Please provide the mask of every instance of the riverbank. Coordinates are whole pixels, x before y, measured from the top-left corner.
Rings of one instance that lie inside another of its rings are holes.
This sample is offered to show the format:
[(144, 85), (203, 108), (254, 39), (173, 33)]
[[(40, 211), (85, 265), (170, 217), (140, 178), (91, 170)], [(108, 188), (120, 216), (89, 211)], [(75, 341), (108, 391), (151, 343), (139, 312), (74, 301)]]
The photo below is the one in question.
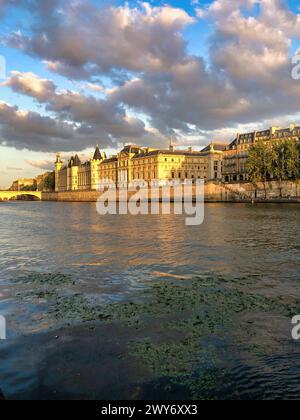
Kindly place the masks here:
[[(205, 196), (205, 202), (209, 203), (212, 202), (225, 202), (234, 203), (238, 202), (247, 203), (300, 203), (300, 187), (298, 183), (294, 182), (284, 182), (280, 184), (276, 182), (269, 182), (266, 187), (266, 192), (262, 183), (258, 183), (254, 185), (250, 183), (243, 183), (227, 184), (220, 182), (215, 182), (211, 181), (206, 183), (204, 192)], [(100, 195), (98, 191), (70, 191), (68, 192), (48, 192), (42, 193), (42, 201), (48, 201), (73, 202), (97, 202)], [(175, 202), (174, 192), (171, 189), (170, 201)], [(195, 201), (196, 193), (196, 188), (194, 185), (193, 190), (193, 201)], [(129, 200), (135, 193), (128, 193)], [(159, 201), (162, 201), (162, 192), (160, 191)], [(119, 203), (119, 196), (117, 192), (117, 200)]]

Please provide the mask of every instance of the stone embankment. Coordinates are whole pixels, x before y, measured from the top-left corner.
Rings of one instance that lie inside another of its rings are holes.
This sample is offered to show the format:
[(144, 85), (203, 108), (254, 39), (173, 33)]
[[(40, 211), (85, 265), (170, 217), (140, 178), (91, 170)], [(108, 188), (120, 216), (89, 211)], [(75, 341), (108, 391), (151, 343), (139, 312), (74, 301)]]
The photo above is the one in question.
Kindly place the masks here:
[[(267, 185), (267, 198), (265, 198), (265, 190), (263, 184), (259, 183), (255, 186), (250, 183), (245, 183), (225, 184), (221, 182), (212, 182), (205, 183), (205, 201), (208, 202), (289, 202), (300, 202), (300, 183), (292, 182), (285, 182), (281, 183), (275, 182), (269, 182)], [(99, 192), (93, 191), (75, 191), (71, 192), (52, 193), (48, 192), (42, 193), (42, 201), (48, 201), (75, 202), (96, 202), (100, 194)], [(174, 200), (174, 195), (171, 191), (171, 200)]]

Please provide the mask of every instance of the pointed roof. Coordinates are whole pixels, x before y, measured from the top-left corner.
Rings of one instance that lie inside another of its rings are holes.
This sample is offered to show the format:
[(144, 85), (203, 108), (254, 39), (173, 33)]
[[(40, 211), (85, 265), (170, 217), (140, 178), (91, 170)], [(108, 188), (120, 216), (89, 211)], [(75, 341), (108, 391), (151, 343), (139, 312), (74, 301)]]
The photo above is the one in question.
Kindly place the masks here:
[(68, 164), (68, 168), (71, 168), (73, 165), (74, 157), (72, 156), (69, 161)]
[(73, 162), (73, 166), (74, 166), (76, 167), (81, 165), (81, 162), (77, 154), (76, 154), (74, 159)]
[(93, 155), (93, 160), (102, 160), (102, 157), (98, 144), (95, 150), (94, 157)]

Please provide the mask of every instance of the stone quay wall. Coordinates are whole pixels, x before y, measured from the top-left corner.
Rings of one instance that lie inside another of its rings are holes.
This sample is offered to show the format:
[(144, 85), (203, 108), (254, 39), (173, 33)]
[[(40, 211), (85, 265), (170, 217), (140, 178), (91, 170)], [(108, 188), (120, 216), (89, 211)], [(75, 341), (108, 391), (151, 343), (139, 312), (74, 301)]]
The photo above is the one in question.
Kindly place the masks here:
[[(263, 184), (259, 183), (255, 186), (250, 183), (241, 183), (227, 184), (212, 181), (205, 184), (205, 202), (249, 202), (253, 201), (274, 202), (300, 202), (300, 183), (292, 182), (286, 182), (280, 183), (272, 181), (267, 184), (267, 201), (265, 198), (265, 193)], [(71, 192), (61, 192), (57, 193), (53, 192), (42, 192), (42, 201), (75, 202), (96, 202), (101, 193), (94, 191), (73, 191)], [(171, 189), (171, 201), (174, 201), (174, 195)], [(129, 198), (135, 193), (128, 193)]]

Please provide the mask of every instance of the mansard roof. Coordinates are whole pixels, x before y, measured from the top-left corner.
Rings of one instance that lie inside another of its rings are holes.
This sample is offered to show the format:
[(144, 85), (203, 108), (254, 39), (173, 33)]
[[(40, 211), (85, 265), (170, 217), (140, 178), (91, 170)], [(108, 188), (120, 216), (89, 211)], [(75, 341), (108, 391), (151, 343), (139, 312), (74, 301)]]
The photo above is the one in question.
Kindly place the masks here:
[(237, 146), (237, 138), (235, 138), (226, 148), (226, 150), (233, 150), (233, 148)]
[(111, 157), (107, 159), (106, 158), (103, 162), (102, 160), (102, 163), (106, 163), (117, 162), (118, 160), (118, 158), (116, 157)]
[(210, 152), (212, 147), (212, 145), (215, 151), (223, 151), (227, 149), (228, 144), (220, 143), (212, 143), (208, 145), (203, 149), (201, 150), (202, 154), (204, 152)]
[(132, 158), (135, 159), (146, 157), (156, 156), (160, 154), (164, 155), (173, 156), (180, 156), (199, 157), (203, 156), (202, 152), (201, 152), (182, 150), (171, 151), (166, 149), (161, 149), (163, 150), (154, 150), (147, 152), (146, 150), (141, 153), (137, 154)]
[(136, 154), (137, 154), (142, 152), (142, 148), (141, 146), (133, 145), (127, 145), (122, 149), (121, 153)]

